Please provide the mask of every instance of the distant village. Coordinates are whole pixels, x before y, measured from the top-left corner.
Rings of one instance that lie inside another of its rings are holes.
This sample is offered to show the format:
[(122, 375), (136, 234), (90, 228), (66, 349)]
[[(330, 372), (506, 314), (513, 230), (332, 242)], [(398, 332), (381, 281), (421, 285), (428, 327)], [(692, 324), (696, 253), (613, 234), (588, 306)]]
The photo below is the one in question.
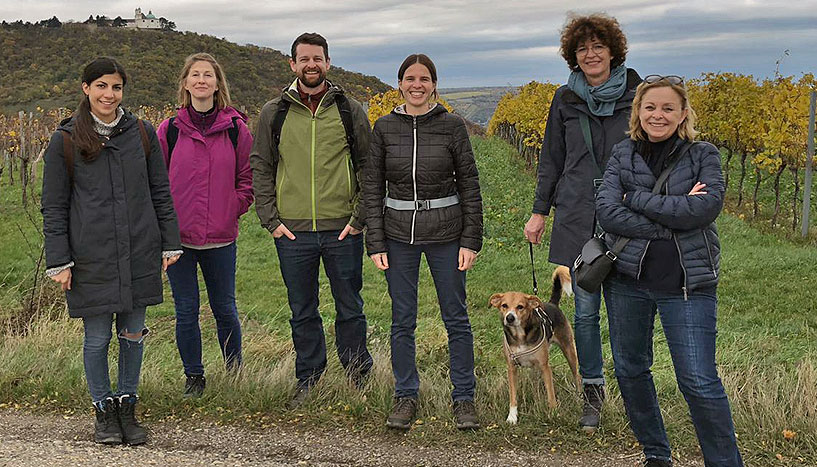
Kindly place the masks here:
[[(156, 17), (150, 9), (146, 15), (142, 12), (141, 8), (136, 8), (134, 14), (134, 18), (122, 18), (120, 15), (113, 19), (104, 15), (91, 15), (84, 21), (80, 23), (90, 27), (120, 27), (129, 29), (146, 30), (175, 30), (177, 25), (173, 22), (163, 17)], [(9, 23), (3, 21), (1, 26), (12, 27), (44, 27), (59, 28), (64, 24), (55, 16), (49, 19), (39, 21), (35, 23), (25, 22), (21, 20)]]

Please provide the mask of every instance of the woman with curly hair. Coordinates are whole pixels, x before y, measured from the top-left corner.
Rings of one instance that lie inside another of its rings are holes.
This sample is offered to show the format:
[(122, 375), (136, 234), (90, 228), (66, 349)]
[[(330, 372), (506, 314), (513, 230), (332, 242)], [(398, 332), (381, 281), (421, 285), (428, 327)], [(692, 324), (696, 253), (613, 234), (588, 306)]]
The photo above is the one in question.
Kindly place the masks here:
[[(561, 33), (561, 53), (571, 71), (568, 83), (557, 90), (551, 104), (538, 166), (538, 178), (532, 215), (524, 227), (525, 237), (534, 244), (540, 243), (551, 208), (556, 208), (550, 240), (549, 262), (571, 268), (584, 243), (595, 233), (594, 197), (613, 145), (625, 139), (635, 88), (642, 81), (635, 71), (624, 66), (627, 50), (627, 40), (616, 19), (603, 14), (593, 14), (586, 16), (570, 16)], [(574, 293), (575, 307), (574, 324), (579, 367), (583, 385), (584, 405), (580, 425), (584, 431), (592, 432), (599, 426), (601, 406), (605, 396), (599, 317), (601, 291), (585, 291), (574, 284)]]

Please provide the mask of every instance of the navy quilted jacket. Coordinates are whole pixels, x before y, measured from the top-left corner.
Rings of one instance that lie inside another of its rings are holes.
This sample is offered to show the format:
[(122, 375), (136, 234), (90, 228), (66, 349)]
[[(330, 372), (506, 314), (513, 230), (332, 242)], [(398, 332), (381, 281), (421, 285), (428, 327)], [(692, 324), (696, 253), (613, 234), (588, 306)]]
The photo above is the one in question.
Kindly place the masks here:
[[(636, 143), (628, 138), (614, 147), (604, 175), (604, 180), (596, 202), (597, 216), (600, 224), (607, 234), (605, 239), (608, 245), (613, 245), (620, 235), (632, 238), (619, 255), (615, 265), (618, 272), (639, 279), (643, 259), (651, 239), (674, 239), (679, 249), (684, 277), (684, 293), (717, 284), (720, 264), (720, 247), (715, 221), (723, 206), (724, 187), (719, 150), (710, 143), (696, 142), (671, 171), (661, 194), (651, 194), (656, 178), (636, 149)], [(706, 195), (687, 195), (698, 180), (706, 185)], [(674, 150), (678, 151), (684, 141), (679, 139)]]

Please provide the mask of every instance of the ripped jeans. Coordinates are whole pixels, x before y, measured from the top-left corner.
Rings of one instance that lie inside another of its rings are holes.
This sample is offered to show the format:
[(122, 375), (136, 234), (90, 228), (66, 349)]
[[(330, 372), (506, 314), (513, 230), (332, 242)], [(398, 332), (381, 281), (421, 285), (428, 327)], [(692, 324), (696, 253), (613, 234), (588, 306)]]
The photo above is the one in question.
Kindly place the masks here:
[(144, 337), (150, 332), (145, 325), (145, 308), (140, 308), (128, 313), (115, 313), (117, 335), (119, 339), (118, 378), (116, 394), (113, 393), (109, 376), (108, 349), (112, 334), (112, 326), (115, 315), (106, 313), (83, 318), (84, 328), (84, 338), (83, 351), (85, 374), (92, 401), (97, 402), (109, 397), (127, 394), (136, 394), (141, 370)]

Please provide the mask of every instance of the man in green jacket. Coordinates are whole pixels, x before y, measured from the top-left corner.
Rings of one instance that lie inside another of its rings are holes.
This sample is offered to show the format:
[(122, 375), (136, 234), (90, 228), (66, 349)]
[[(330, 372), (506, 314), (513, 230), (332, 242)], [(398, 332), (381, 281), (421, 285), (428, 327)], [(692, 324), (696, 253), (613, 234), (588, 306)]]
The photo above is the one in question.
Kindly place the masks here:
[(290, 322), (295, 350), (297, 386), (289, 405), (293, 409), (302, 403), (326, 367), (326, 347), (322, 322), (318, 309), (318, 275), (321, 258), (330, 284), (337, 314), (335, 324), (337, 351), (351, 381), (359, 388), (363, 385), (373, 362), (366, 345), (367, 326), (361, 296), (363, 243), (361, 234), (365, 217), (360, 199), (359, 180), (364, 157), (368, 150), (371, 132), (366, 113), (358, 102), (345, 96), (342, 89), (325, 79), (330, 63), (327, 41), (317, 33), (304, 33), (295, 40), (291, 50), (290, 66), (297, 78), (280, 96), (266, 103), (261, 112), (251, 155), (256, 209), (262, 225), (273, 235), (292, 314)]

